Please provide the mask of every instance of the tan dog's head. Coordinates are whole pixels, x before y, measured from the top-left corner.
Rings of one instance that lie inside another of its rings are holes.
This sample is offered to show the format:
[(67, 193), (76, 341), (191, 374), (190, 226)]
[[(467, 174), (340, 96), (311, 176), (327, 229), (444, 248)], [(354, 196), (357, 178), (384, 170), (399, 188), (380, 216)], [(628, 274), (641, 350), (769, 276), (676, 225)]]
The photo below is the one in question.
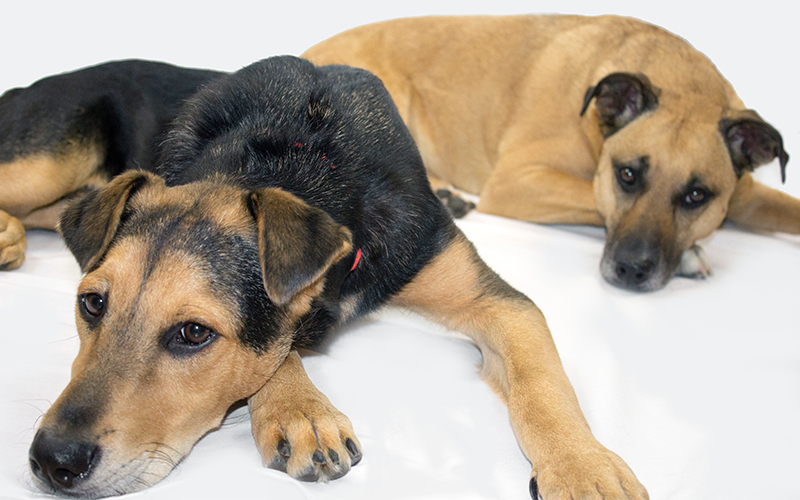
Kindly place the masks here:
[(605, 221), (607, 239), (601, 263), (601, 274), (611, 284), (638, 291), (661, 289), (676, 272), (682, 255), (695, 241), (708, 235), (723, 223), (738, 180), (744, 173), (779, 157), (783, 175), (788, 156), (784, 150), (780, 134), (753, 111), (732, 111), (725, 101), (710, 102), (701, 91), (696, 97), (658, 89), (643, 75), (617, 73), (607, 76), (586, 92), (582, 115), (593, 101), (598, 124), (604, 137), (594, 181), (594, 192), (598, 209)]
[(204, 182), (167, 188), (161, 178), (140, 171), (124, 174), (70, 206), (61, 217), (60, 230), (85, 273), (77, 294), (76, 318), (81, 344), (73, 365), (71, 381), (43, 419), (30, 449), (31, 471), (43, 489), (72, 496), (97, 497), (128, 493), (148, 486), (165, 477), (203, 435), (218, 426), (232, 404), (255, 393), (275, 371), (291, 348), (297, 320), (310, 309), (312, 299), (322, 291), (327, 270), (350, 251), (350, 232), (321, 211), (278, 188), (248, 191), (223, 182)]

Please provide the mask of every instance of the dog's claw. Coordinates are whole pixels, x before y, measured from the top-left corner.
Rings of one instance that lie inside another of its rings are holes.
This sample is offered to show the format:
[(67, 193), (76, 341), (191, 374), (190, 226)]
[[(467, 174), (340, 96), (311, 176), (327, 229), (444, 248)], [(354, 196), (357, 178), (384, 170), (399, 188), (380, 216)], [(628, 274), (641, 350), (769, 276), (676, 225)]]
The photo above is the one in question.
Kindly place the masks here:
[(539, 500), (538, 483), (537, 485), (536, 477), (532, 477), (530, 481), (529, 486), (530, 495), (533, 500)]
[(315, 469), (314, 466), (310, 466), (302, 470), (298, 475), (294, 476), (297, 480), (305, 482), (316, 482), (320, 480), (320, 478)]
[(284, 457), (287, 458), (289, 457), (291, 453), (291, 449), (289, 444), (286, 440), (282, 439), (278, 444), (277, 449), (278, 453)]
[(24, 227), (18, 219), (1, 210), (0, 211), (0, 270), (11, 270), (19, 268), (25, 260), (26, 240)]
[(359, 449), (353, 440), (348, 437), (345, 442), (345, 445), (350, 455), (351, 459), (351, 463), (353, 466), (359, 463), (362, 457), (362, 455)]
[(703, 250), (699, 245), (694, 244), (682, 254), (679, 266), (676, 275), (693, 279), (705, 279), (713, 275), (712, 270)]

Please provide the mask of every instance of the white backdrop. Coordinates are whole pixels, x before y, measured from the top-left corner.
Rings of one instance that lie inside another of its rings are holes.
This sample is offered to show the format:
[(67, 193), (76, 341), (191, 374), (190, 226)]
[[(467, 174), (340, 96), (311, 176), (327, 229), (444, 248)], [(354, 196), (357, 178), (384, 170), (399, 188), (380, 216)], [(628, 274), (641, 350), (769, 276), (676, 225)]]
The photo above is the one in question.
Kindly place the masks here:
[[(596, 436), (626, 460), (655, 499), (798, 499), (800, 457), (800, 316), (797, 291), (800, 280), (800, 237), (762, 236), (725, 228), (703, 242), (716, 275), (703, 283), (676, 278), (661, 292), (636, 296), (603, 283), (597, 269), (604, 239), (601, 230), (538, 226), (474, 213), (459, 223), (488, 263), (543, 308), (568, 373)], [(746, 103), (782, 132), (788, 153), (800, 154), (800, 122), (797, 118), (798, 18), (789, 3), (767, 0), (741, 8), (709, 2), (542, 1), (538, 2), (354, 2), (344, 1), (274, 4), (266, 2), (56, 2), (0, 5), (0, 89), (27, 85), (43, 76), (109, 60), (136, 57), (231, 71), (271, 54), (295, 54), (339, 31), (368, 22), (402, 16), (436, 14), (549, 12), (632, 15), (659, 24), (684, 37), (713, 60)], [(172, 475), (155, 487), (132, 496), (146, 498), (386, 499), (390, 498), (526, 499), (529, 465), (515, 444), (505, 409), (475, 375), (479, 354), (471, 345), (416, 318), (390, 310), (349, 328), (322, 353), (303, 358), (312, 380), (351, 419), (364, 447), (365, 459), (344, 478), (326, 485), (308, 485), (261, 467), (245, 411), (236, 411), (220, 430), (205, 437)], [(46, 232), (29, 232), (29, 257), (22, 269), (0, 276), (0, 498), (39, 498), (27, 475), (27, 452), (37, 420), (66, 384), (77, 347), (73, 315), (74, 294), (80, 271), (58, 237)], [(791, 160), (785, 190), (800, 197), (800, 172)], [(780, 185), (777, 165), (763, 167), (757, 176), (769, 185)]]

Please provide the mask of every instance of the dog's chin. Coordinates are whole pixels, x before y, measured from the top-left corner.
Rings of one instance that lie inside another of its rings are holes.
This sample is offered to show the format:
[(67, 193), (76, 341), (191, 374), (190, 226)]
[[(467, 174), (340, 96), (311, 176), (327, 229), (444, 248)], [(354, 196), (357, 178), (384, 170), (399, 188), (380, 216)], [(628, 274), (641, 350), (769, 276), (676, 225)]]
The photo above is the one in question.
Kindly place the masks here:
[(78, 481), (71, 488), (61, 488), (39, 478), (32, 474), (35, 485), (47, 494), (65, 497), (93, 499), (125, 495), (150, 487), (167, 477), (178, 464), (181, 456), (173, 450), (157, 449), (153, 451), (147, 451), (132, 459), (124, 462), (118, 462), (111, 460), (103, 460), (94, 466), (90, 475), (86, 478)]

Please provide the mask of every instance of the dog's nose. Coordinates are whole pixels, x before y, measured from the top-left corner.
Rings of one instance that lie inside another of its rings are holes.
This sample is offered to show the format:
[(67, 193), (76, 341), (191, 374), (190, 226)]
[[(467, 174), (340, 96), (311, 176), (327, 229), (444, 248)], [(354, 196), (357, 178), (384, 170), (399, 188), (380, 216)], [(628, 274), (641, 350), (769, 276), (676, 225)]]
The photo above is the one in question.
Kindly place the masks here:
[(654, 261), (646, 259), (637, 261), (617, 262), (615, 270), (617, 276), (622, 283), (628, 286), (634, 287), (643, 283), (649, 279), (655, 267)]
[(84, 480), (91, 474), (92, 468), (99, 455), (99, 447), (90, 443), (63, 438), (45, 430), (39, 430), (36, 434), (29, 453), (30, 466), (33, 474), (38, 478), (60, 491), (72, 488), (76, 482)]

